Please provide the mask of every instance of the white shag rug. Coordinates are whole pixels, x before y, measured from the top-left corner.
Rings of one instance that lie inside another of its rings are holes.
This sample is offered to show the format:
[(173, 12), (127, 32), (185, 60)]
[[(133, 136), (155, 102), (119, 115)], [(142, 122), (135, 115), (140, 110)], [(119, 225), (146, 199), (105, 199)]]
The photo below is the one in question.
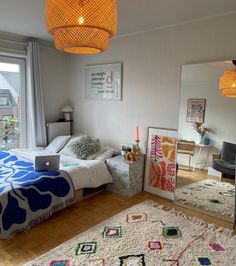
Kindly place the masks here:
[(190, 184), (176, 189), (175, 194), (175, 200), (181, 203), (190, 204), (197, 207), (201, 207), (205, 209), (210, 211), (219, 213), (222, 215), (226, 215), (232, 217), (234, 216), (234, 204), (235, 190), (234, 185), (224, 182), (222, 182), (210, 179), (207, 179), (202, 181)]
[(100, 266), (104, 265), (111, 266), (117, 266), (121, 265), (132, 266), (171, 266), (182, 265), (189, 266), (200, 265), (231, 266), (236, 265), (236, 236), (232, 236), (232, 231), (210, 225), (197, 218), (190, 218), (174, 210), (168, 211), (163, 207), (153, 202), (148, 201), (135, 206), (120, 213), (92, 228), (80, 234), (38, 258), (26, 264), (28, 266), (42, 266), (46, 265), (55, 266)]

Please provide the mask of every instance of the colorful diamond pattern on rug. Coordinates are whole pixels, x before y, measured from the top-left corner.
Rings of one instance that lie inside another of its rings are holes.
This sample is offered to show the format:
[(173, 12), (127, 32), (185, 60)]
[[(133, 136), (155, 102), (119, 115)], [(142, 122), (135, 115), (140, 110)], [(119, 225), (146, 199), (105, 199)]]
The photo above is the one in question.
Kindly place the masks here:
[(138, 255), (133, 255), (123, 256), (119, 258), (120, 260), (120, 266), (145, 266), (145, 264), (144, 255), (142, 254)]
[(70, 261), (68, 260), (54, 260), (50, 262), (50, 266), (70, 266)]
[(212, 265), (212, 264), (209, 258), (205, 257), (200, 257), (199, 256), (198, 261), (200, 264), (200, 265), (209, 266), (207, 265)]
[(216, 243), (210, 243), (209, 246), (213, 251), (218, 252), (222, 252), (226, 250), (220, 245), (221, 244)]
[(128, 223), (132, 223), (139, 222), (147, 221), (147, 214), (145, 213), (130, 213), (129, 215), (128, 213), (126, 220)]
[(166, 238), (178, 238), (182, 236), (181, 230), (177, 227), (163, 227), (163, 236)]
[(121, 238), (122, 236), (122, 230), (121, 226), (117, 227), (104, 227), (104, 231), (102, 233), (103, 237), (110, 238)]
[(153, 242), (155, 241), (150, 241), (149, 243), (148, 241), (148, 246), (150, 250), (162, 250), (162, 245), (160, 241), (157, 241)]
[[(45, 265), (49, 266), (52, 260), (66, 259), (70, 259), (70, 265), (87, 266), (129, 265), (130, 266), (142, 265), (159, 266), (209, 266), (231, 266), (236, 265), (236, 259), (233, 247), (236, 247), (236, 236), (229, 233), (229, 231), (222, 228), (221, 231), (213, 225), (207, 224), (196, 217), (192, 218), (173, 210), (171, 211), (155, 203), (148, 201), (135, 206), (118, 214), (115, 216), (78, 235), (33, 261), (27, 263), (25, 266), (41, 265)], [(115, 234), (112, 227), (118, 227), (119, 225), (122, 229), (122, 238), (111, 238), (103, 237), (102, 233), (105, 227), (112, 229), (110, 233)], [(127, 223), (126, 218), (128, 214), (140, 214), (145, 212), (148, 216), (147, 222)], [(93, 250), (90, 246), (95, 240), (97, 248), (95, 254), (82, 252)], [(78, 245), (78, 255), (81, 251), (84, 255), (76, 256), (75, 251)], [(163, 230), (168, 237), (164, 239)], [(181, 238), (174, 238), (180, 236), (181, 234)], [(222, 248), (225, 249), (222, 253)], [(82, 250), (83, 244), (85, 246)]]
[(77, 248), (76, 251), (76, 255), (88, 254), (92, 254), (96, 253), (97, 243), (95, 242), (86, 242), (82, 243), (79, 243)]

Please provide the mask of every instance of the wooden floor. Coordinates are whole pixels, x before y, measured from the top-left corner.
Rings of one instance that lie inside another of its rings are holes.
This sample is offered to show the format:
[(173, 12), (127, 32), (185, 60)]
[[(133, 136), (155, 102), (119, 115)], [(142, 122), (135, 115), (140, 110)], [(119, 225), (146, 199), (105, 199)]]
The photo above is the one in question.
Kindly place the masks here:
[(25, 234), (18, 234), (13, 238), (9, 240), (0, 240), (0, 266), (16, 265), (20, 265), (28, 261), (41, 255), (87, 229), (99, 223), (121, 211), (145, 200), (152, 200), (176, 209), (185, 213), (191, 216), (196, 216), (204, 220), (209, 223), (214, 223), (218, 226), (221, 226), (232, 229), (232, 224), (228, 222), (216, 219), (194, 211), (177, 206), (172, 202), (144, 192), (130, 198), (128, 198), (116, 195), (109, 192), (103, 192), (103, 193), (77, 203), (53, 215), (53, 217), (29, 230), (29, 232)]
[[(177, 188), (188, 185), (189, 184), (198, 182), (209, 178), (212, 179), (219, 181), (220, 181), (220, 178), (209, 176), (208, 175), (208, 171), (206, 170), (200, 169), (196, 169), (193, 171), (186, 170), (181, 168), (181, 169), (178, 170), (177, 182), (176, 186)], [(222, 178), (221, 181), (226, 182), (233, 184), (234, 184), (234, 179)]]
[(179, 169), (178, 172), (176, 187), (178, 188), (184, 186), (188, 185), (189, 184), (201, 181), (206, 179), (207, 177), (208, 179), (208, 174), (206, 170), (195, 169), (195, 171), (192, 171)]

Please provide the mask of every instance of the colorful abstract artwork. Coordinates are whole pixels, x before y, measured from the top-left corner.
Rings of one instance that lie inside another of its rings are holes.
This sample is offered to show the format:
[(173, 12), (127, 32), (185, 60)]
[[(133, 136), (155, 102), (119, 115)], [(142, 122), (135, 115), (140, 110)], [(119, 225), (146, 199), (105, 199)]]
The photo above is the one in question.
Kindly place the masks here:
[(148, 153), (147, 151), (148, 160), (145, 177), (146, 185), (151, 187), (160, 189), (160, 190), (169, 192), (174, 193), (175, 187), (176, 165), (177, 134), (176, 130), (172, 130), (160, 129), (149, 128), (148, 141)]
[(158, 135), (153, 135), (151, 141), (151, 147), (150, 158), (152, 158), (150, 168), (149, 179), (149, 183), (151, 186), (161, 188), (162, 190), (173, 191), (175, 186), (174, 184), (175, 180), (176, 166), (175, 161), (176, 163), (176, 140), (175, 138), (156, 136)]
[(197, 122), (200, 123), (204, 123), (205, 110), (206, 100), (207, 99), (188, 99), (187, 114), (186, 121), (189, 122), (193, 123)]

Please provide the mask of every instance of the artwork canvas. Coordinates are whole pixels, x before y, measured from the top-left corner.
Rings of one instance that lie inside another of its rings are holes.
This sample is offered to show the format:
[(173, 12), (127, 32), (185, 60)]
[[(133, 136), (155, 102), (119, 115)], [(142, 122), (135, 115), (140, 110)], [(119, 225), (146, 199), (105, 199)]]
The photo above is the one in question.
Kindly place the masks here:
[(121, 99), (121, 95), (122, 75), (121, 70), (122, 66), (120, 62), (116, 64), (108, 64), (88, 66), (85, 67), (86, 85), (86, 99), (109, 100), (113, 100), (120, 101)]
[(205, 110), (206, 100), (207, 99), (188, 99), (187, 113), (187, 117), (185, 121), (194, 123), (195, 122), (204, 123)]
[(176, 160), (177, 138), (177, 130), (173, 129), (169, 129), (157, 128), (149, 127), (148, 132), (148, 138), (147, 157), (145, 173), (145, 183), (144, 190), (169, 199), (174, 200), (174, 196), (176, 175)]

